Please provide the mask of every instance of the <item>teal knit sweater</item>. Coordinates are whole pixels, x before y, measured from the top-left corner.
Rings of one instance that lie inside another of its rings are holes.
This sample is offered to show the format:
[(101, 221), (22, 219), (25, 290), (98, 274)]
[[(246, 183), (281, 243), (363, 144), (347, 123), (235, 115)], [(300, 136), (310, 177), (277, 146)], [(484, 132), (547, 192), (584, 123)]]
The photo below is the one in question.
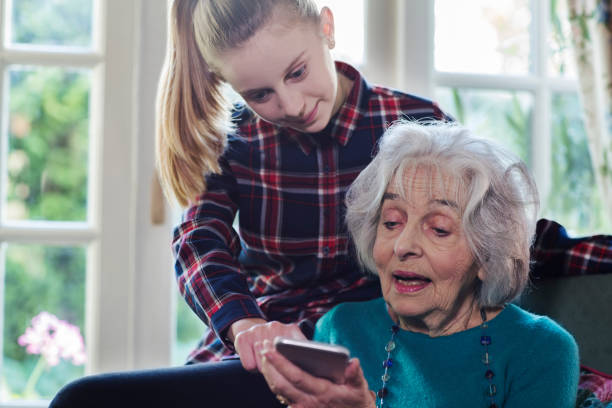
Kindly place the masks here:
[[(492, 338), (489, 351), (496, 389), (495, 402), (498, 407), (513, 408), (542, 407), (569, 408), (575, 405), (579, 372), (578, 348), (572, 336), (549, 318), (532, 314), (513, 304), (508, 304), (500, 314), (490, 321), (486, 334)], [(486, 366), (481, 362), (484, 347), (480, 343), (482, 328), (476, 327), (453, 335), (432, 338), (424, 334), (400, 330), (396, 336), (396, 347), (391, 354), (394, 364), (389, 370), (390, 378), (387, 386), (389, 393), (385, 399), (384, 407), (471, 407), (490, 407), (490, 399), (484, 394), (490, 384), (485, 377)], [(375, 391), (381, 387), (382, 363), (386, 358), (385, 344), (390, 340), (392, 322), (386, 310), (384, 300), (380, 298), (371, 301), (340, 304), (318, 320), (314, 340), (343, 345), (351, 351), (353, 357), (359, 358), (370, 388)]]

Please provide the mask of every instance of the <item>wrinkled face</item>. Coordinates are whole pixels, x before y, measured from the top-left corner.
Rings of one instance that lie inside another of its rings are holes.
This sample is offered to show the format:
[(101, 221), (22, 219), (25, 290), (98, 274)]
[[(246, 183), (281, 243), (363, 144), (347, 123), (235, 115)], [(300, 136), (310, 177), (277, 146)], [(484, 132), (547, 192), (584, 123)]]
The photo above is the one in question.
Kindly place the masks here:
[(333, 18), (327, 8), (321, 12), (321, 24), (296, 20), (291, 23), (285, 18), (277, 18), (277, 14), (249, 40), (239, 47), (224, 52), (217, 56), (215, 64), (221, 75), (258, 115), (267, 121), (308, 133), (318, 132), (324, 128), (341, 105), (340, 95), (337, 91), (338, 81), (334, 63), (329, 51), (328, 38), (333, 35)]
[(381, 283), (383, 297), (397, 315), (403, 328), (415, 331), (430, 332), (442, 331), (457, 324), (457, 319), (463, 319), (472, 308), (478, 271), (462, 229), (460, 204), (456, 201), (455, 184), (442, 174), (434, 173), (430, 177), (430, 170), (420, 167), (412, 172), (413, 177), (409, 178), (410, 171), (404, 172), (403, 184), (408, 200), (401, 197), (391, 182), (385, 194), (381, 208), (373, 254)]

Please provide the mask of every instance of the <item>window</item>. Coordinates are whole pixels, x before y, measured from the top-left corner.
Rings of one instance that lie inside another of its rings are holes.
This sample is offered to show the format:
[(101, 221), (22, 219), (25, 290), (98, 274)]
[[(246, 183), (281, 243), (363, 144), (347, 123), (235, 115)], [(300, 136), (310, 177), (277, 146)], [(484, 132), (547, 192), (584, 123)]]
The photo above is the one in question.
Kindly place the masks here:
[[(435, 88), (434, 97), (441, 106), (480, 135), (496, 139), (512, 149), (531, 166), (540, 191), (541, 216), (558, 221), (574, 234), (589, 234), (611, 230), (610, 222), (605, 217), (602, 204), (594, 179), (578, 97), (577, 84), (570, 46), (568, 18), (565, 1), (507, 0), (492, 2), (481, 0), (461, 3), (451, 0), (435, 0), (434, 78)], [(461, 29), (457, 28), (456, 21), (462, 21)]]
[[(135, 103), (139, 82), (146, 89), (154, 88), (158, 77), (147, 83), (151, 75), (136, 75), (140, 20), (165, 11), (165, 2), (147, 2), (147, 8), (140, 9), (140, 3), (120, 0), (2, 0), (0, 27), (0, 110), (0, 299), (0, 406), (44, 406), (62, 385), (83, 374), (139, 367), (150, 347), (142, 338), (147, 325), (133, 323), (145, 321), (134, 281), (141, 278), (136, 272), (138, 262), (135, 232), (146, 229), (140, 226), (135, 208), (139, 200), (136, 178), (140, 174), (149, 179), (153, 159), (137, 161), (136, 151), (152, 153), (152, 148), (138, 149), (138, 110)], [(155, 276), (155, 267), (146, 269), (146, 276)], [(156, 268), (168, 274), (164, 261)], [(152, 122), (152, 114), (141, 114), (144, 120)], [(151, 146), (150, 132), (142, 146)], [(167, 281), (160, 280), (159, 287), (167, 287)], [(164, 345), (169, 345), (169, 328)], [(143, 101), (152, 98), (143, 92)], [(150, 352), (148, 362), (156, 361)], [(155, 304), (147, 311), (155, 313)]]
[(3, 121), (0, 136), (2, 143), (1, 155), (0, 236), (2, 240), (0, 258), (3, 293), (2, 377), (0, 383), (0, 402), (16, 399), (49, 399), (64, 383), (84, 373), (85, 290), (87, 271), (87, 248), (93, 237), (90, 181), (93, 173), (92, 147), (95, 133), (91, 125), (91, 102), (95, 68), (100, 59), (95, 54), (95, 5), (93, 1), (70, 0), (51, 2), (32, 0), (16, 0), (4, 2), (4, 38), (2, 46), (3, 97), (1, 103)]

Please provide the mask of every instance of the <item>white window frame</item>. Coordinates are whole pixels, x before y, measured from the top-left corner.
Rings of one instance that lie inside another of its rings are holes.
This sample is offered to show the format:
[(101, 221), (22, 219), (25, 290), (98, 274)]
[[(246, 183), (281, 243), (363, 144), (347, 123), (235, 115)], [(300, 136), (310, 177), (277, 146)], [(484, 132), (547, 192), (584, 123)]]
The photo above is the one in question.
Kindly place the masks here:
[[(86, 374), (165, 366), (170, 363), (170, 349), (174, 334), (173, 296), (176, 289), (173, 282), (170, 246), (172, 219), (168, 216), (162, 225), (152, 225), (149, 216), (151, 204), (151, 181), (154, 169), (154, 103), (159, 73), (165, 51), (167, 0), (95, 0), (94, 51), (82, 54), (35, 52), (0, 49), (0, 66), (21, 63), (91, 68), (90, 125), (89, 222), (79, 224), (62, 224), (0, 225), (0, 242), (87, 244), (86, 311), (85, 333), (88, 353)], [(13, 403), (0, 403), (0, 407), (23, 407), (46, 406), (47, 402), (17, 401)], [(0, 272), (0, 292), (4, 290), (3, 257)], [(1, 126), (6, 126), (6, 118), (2, 118)], [(7, 149), (5, 140), (1, 149)]]
[[(548, 72), (548, 56), (547, 33), (549, 26), (549, 1), (530, 0), (533, 20), (538, 23), (531, 27), (536, 30), (532, 35), (531, 51), (534, 65), (531, 73), (525, 76), (489, 75), (437, 72), (434, 66), (434, 31), (435, 25), (434, 0), (385, 0), (381, 2), (369, 1), (366, 15), (370, 16), (366, 50), (366, 67), (364, 71), (372, 82), (392, 87), (435, 100), (434, 91), (436, 87), (452, 87), (531, 92), (534, 96), (534, 111), (530, 142), (531, 156), (539, 159), (532, 161), (531, 166), (542, 199), (546, 198), (550, 192), (551, 168), (551, 95), (557, 92), (577, 92), (578, 88), (577, 80), (551, 77)], [(467, 20), (460, 24), (470, 24)]]
[(104, 174), (100, 201), (103, 209), (100, 219), (101, 243), (96, 261), (100, 268), (97, 284), (91, 285), (92, 298), (91, 307), (92, 336), (98, 343), (93, 345), (92, 364), (88, 371), (93, 373), (169, 366), (171, 359), (171, 350), (175, 329), (174, 303), (176, 287), (172, 270), (171, 233), (174, 222), (171, 209), (165, 204), (167, 215), (163, 223), (153, 225), (150, 218), (152, 177), (154, 173), (155, 117), (155, 100), (157, 85), (166, 47), (167, 0), (106, 0), (108, 13), (106, 21), (107, 57), (105, 80), (105, 108), (102, 159)]

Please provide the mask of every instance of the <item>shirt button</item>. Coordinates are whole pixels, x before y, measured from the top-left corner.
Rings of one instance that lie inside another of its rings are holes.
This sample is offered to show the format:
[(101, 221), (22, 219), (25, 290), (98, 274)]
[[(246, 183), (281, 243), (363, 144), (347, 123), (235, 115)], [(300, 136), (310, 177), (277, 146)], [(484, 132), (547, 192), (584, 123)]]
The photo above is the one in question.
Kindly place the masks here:
[(326, 245), (326, 247), (323, 247), (323, 253), (325, 256), (329, 255), (329, 249)]
[(327, 174), (330, 170), (330, 166), (327, 164), (325, 164), (324, 166), (324, 170)]

